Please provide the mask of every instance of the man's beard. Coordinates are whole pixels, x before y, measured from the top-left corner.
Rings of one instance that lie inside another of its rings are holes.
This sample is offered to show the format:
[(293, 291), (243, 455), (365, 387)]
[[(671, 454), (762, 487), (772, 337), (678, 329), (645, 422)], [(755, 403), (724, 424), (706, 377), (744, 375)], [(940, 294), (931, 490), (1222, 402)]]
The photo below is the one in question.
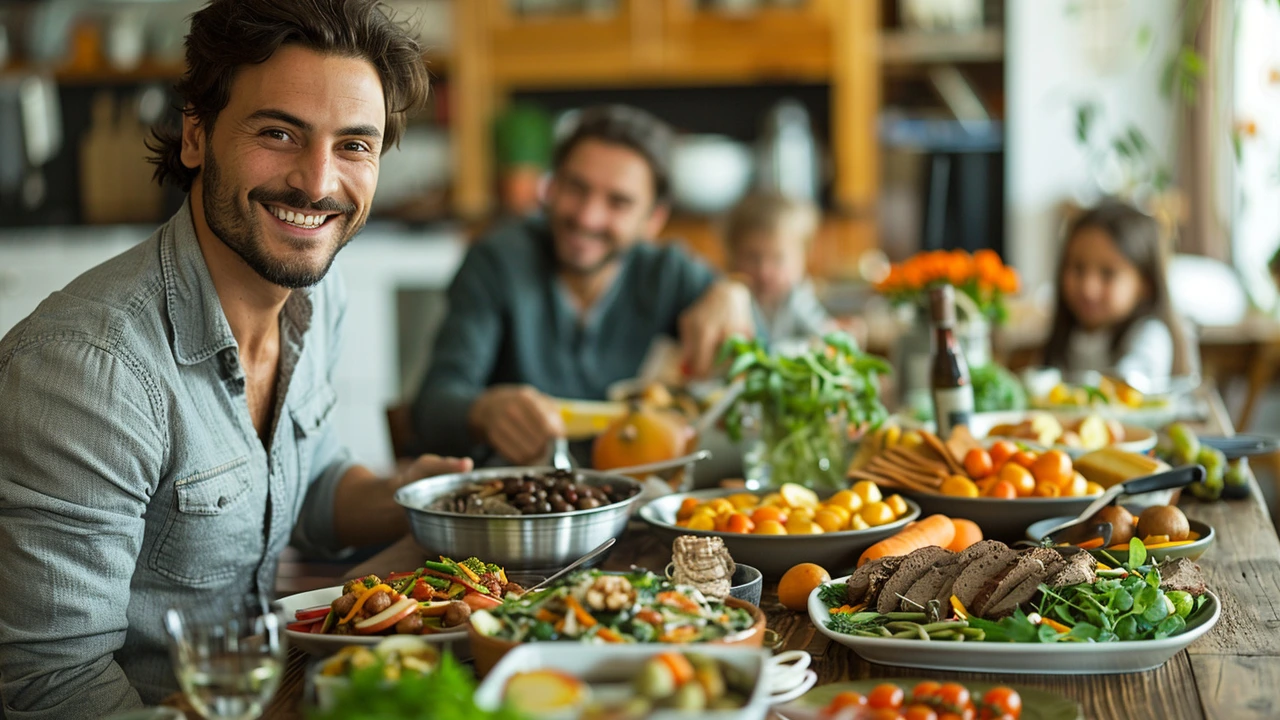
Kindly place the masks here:
[[(619, 243), (613, 238), (603, 233), (592, 232), (587, 234), (599, 238), (608, 244), (608, 250), (600, 260), (589, 265), (581, 265), (569, 263), (559, 256), (559, 251), (555, 249), (557, 268), (563, 272), (580, 276), (593, 276), (620, 258), (624, 252)], [(554, 231), (584, 234), (571, 221), (562, 220), (555, 223)]]
[[(356, 225), (351, 215), (356, 208), (327, 197), (317, 202), (310, 202), (303, 191), (294, 189), (275, 191), (260, 187), (248, 192), (249, 207), (241, 207), (236, 200), (234, 189), (222, 186), (219, 169), (210, 151), (206, 151), (203, 171), (203, 203), (206, 222), (211, 230), (224, 244), (235, 252), (262, 278), (276, 285), (291, 289), (305, 288), (315, 285), (325, 277), (338, 253), (362, 227), (363, 223)], [(302, 262), (291, 262), (273, 257), (266, 250), (261, 223), (255, 216), (253, 203), (274, 203), (294, 208), (344, 213), (328, 221), (344, 223), (340, 238), (321, 267), (317, 268)]]

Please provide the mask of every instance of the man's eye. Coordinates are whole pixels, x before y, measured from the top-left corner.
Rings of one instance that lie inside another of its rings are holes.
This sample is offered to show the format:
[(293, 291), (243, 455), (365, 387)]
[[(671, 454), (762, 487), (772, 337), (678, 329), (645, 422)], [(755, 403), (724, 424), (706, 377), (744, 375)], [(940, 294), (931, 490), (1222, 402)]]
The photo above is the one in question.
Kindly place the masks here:
[(342, 149), (352, 152), (367, 152), (371, 150), (365, 143), (352, 141), (344, 144)]
[(282, 130), (274, 129), (270, 129), (263, 132), (263, 135), (272, 139), (282, 141), (287, 141), (290, 139), (288, 133)]

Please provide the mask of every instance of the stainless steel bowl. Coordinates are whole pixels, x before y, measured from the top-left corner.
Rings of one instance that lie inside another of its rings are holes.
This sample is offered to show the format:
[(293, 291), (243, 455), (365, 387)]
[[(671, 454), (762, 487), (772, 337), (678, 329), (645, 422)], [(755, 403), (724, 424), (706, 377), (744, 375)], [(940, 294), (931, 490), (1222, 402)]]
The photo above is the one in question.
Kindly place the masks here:
[(454, 557), (475, 556), (508, 569), (530, 571), (550, 571), (560, 569), (612, 537), (619, 537), (625, 530), (631, 508), (640, 496), (640, 484), (625, 476), (587, 470), (577, 470), (578, 482), (593, 486), (608, 485), (630, 487), (635, 491), (630, 499), (588, 510), (537, 515), (507, 516), (468, 515), (427, 509), (435, 500), (470, 483), (506, 477), (553, 472), (551, 467), (511, 467), (486, 469), (422, 479), (400, 489), (395, 496), (396, 502), (406, 509), (414, 538), (426, 551)]

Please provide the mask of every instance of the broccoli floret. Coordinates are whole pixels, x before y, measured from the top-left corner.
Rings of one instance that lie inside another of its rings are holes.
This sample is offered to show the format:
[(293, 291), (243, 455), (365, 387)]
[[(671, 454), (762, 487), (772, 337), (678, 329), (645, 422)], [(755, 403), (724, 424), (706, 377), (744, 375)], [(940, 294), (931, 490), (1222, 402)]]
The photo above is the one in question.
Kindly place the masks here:
[(478, 576), (487, 572), (487, 567), (482, 561), (475, 557), (470, 557), (460, 563), (459, 564), (469, 569)]
[(487, 572), (497, 575), (501, 572), (502, 568), (495, 564), (487, 564), (486, 567)]

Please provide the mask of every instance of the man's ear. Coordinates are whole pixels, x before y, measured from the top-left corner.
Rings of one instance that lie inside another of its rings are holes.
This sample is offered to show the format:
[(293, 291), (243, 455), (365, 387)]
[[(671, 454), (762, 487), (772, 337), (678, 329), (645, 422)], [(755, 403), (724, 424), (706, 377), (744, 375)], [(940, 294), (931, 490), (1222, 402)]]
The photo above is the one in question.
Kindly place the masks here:
[(670, 216), (671, 208), (668, 203), (657, 203), (644, 223), (643, 228), (645, 238), (651, 240), (656, 240), (664, 228)]
[(184, 166), (193, 169), (201, 168), (205, 157), (206, 145), (208, 138), (204, 128), (195, 117), (184, 112), (182, 121), (181, 152), (181, 160)]

